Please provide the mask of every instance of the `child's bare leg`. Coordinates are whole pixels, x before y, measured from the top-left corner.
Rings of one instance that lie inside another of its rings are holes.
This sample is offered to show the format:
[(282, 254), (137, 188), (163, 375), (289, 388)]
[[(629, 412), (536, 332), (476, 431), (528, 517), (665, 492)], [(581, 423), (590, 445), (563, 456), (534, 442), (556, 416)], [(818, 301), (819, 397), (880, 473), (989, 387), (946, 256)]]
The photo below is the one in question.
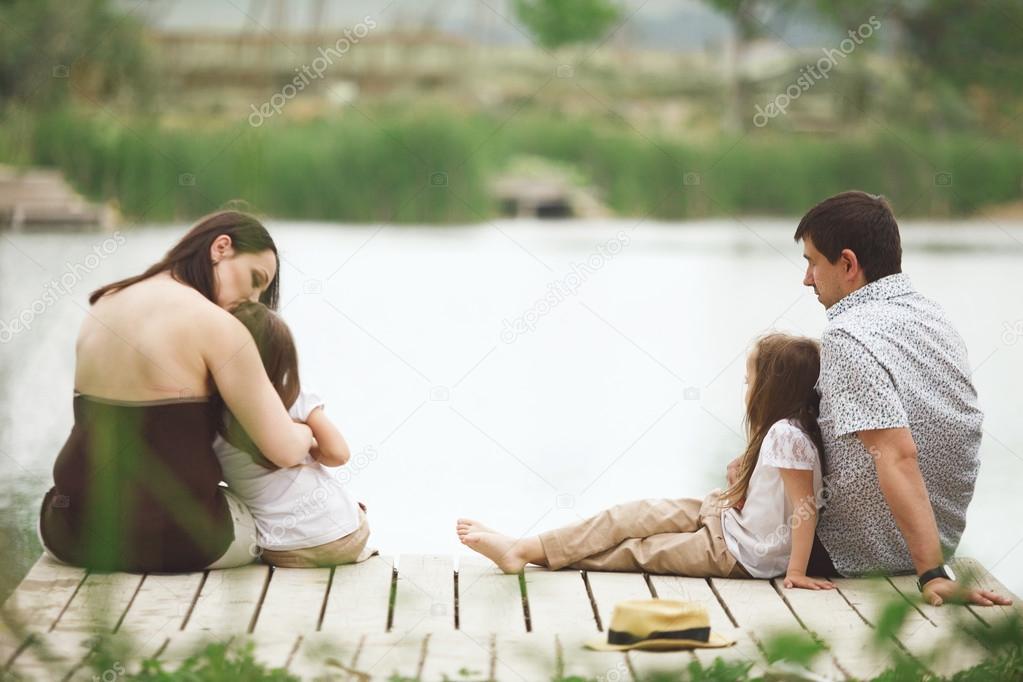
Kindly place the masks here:
[(538, 536), (516, 538), (497, 532), (478, 522), (466, 519), (459, 519), (457, 526), (458, 535), (463, 544), (491, 560), (505, 573), (518, 573), (527, 563), (546, 565), (546, 555)]

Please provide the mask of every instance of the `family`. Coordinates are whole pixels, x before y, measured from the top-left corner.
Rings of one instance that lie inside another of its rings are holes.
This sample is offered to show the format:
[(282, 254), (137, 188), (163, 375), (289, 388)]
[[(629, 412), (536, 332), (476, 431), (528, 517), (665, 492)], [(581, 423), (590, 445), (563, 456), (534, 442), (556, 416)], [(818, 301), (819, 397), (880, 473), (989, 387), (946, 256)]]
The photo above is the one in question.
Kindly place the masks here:
[[(770, 332), (754, 341), (746, 361), (745, 450), (727, 466), (727, 486), (699, 499), (649, 499), (620, 504), (572, 525), (521, 539), (502, 534), (475, 520), (458, 519), (456, 529), (461, 542), (512, 574), (530, 563), (546, 567), (742, 578), (783, 577), (786, 588), (831, 589), (830, 577), (914, 572), (929, 603), (1009, 604), (1003, 596), (961, 584), (947, 564), (961, 538), (978, 471), (982, 420), (963, 341), (938, 305), (918, 293), (902, 271), (899, 227), (884, 197), (852, 190), (830, 197), (808, 211), (794, 232), (807, 264), (803, 284), (813, 288), (829, 319), (821, 340)], [(350, 450), (318, 395), (302, 385), (293, 337), (277, 310), (280, 259), (270, 234), (253, 216), (225, 210), (203, 218), (158, 262), (141, 274), (96, 289), (77, 338), (73, 427), (54, 464), (54, 485), (44, 496), (38, 530), (43, 547), (55, 560), (99, 570), (171, 572), (236, 567), (259, 558), (275, 566), (312, 567), (359, 562), (372, 555), (366, 511), (329, 470), (347, 463)]]

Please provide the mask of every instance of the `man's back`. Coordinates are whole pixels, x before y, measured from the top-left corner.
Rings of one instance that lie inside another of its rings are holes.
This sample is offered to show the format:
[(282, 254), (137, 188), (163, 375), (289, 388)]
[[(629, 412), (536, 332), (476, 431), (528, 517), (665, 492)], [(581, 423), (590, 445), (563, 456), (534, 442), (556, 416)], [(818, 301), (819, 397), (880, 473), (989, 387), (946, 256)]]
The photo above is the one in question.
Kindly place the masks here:
[(897, 273), (877, 280), (850, 294), (828, 309), (829, 325), (822, 338), (822, 368), (818, 388), (821, 398), (820, 423), (824, 439), (827, 504), (817, 531), (837, 570), (846, 576), (872, 572), (912, 572), (914, 568), (908, 549), (881, 491), (874, 463), (855, 432), (908, 426), (917, 448), (920, 470), (927, 487), (943, 547), (948, 551), (959, 545), (978, 470), (982, 420), (963, 342), (938, 305), (915, 292), (906, 276)]

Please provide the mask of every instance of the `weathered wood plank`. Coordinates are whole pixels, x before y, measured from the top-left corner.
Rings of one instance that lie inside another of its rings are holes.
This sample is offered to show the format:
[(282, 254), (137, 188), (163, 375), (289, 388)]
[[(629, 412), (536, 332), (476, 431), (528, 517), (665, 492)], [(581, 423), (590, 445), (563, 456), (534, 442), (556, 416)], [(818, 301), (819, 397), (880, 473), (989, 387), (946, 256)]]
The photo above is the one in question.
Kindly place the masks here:
[(55, 625), (55, 630), (66, 632), (101, 633), (112, 633), (122, 617), (144, 578), (143, 574), (116, 573), (90, 573), (82, 584), (75, 596)]
[(365, 635), (357, 633), (332, 632), (319, 632), (303, 635), (302, 640), (287, 668), (289, 672), (303, 679), (357, 679), (348, 675), (354, 668), (359, 651), (361, 641)]
[(993, 591), (1013, 600), (1013, 604), (1009, 606), (994, 605), (989, 607), (977, 606), (971, 606), (970, 609), (980, 618), (990, 624), (1009, 617), (1023, 617), (1023, 601), (996, 578), (979, 562), (970, 558), (958, 558), (951, 561), (952, 568), (961, 580), (965, 580), (979, 588)]
[(420, 675), (421, 680), (490, 680), (493, 651), (491, 634), (480, 637), (461, 631), (440, 631), (427, 634), (425, 655)]
[(86, 573), (84, 569), (63, 565), (43, 554), (3, 605), (2, 614), (4, 623), (14, 631), (44, 632), (50, 630), (63, 610), (71, 601), (73, 596), (86, 577)]
[(388, 557), (374, 556), (364, 562), (336, 567), (334, 573), (321, 627), (323, 631), (336, 631), (370, 633), (382, 633), (386, 631), (393, 569), (392, 559)]
[(391, 632), (421, 632), (450, 631), (454, 629), (454, 574), (453, 561), (450, 556), (416, 555), (401, 555), (397, 567), (397, 584)]
[(331, 568), (275, 568), (272, 573), (254, 629), (254, 633), (307, 633), (316, 631), (331, 579)]
[(560, 649), (560, 655), (562, 663), (562, 676), (568, 678), (576, 676), (586, 679), (595, 678), (599, 680), (628, 680), (629, 676), (626, 658), (624, 652), (596, 651), (585, 648), (585, 642), (595, 639), (602, 639), (599, 635), (591, 635), (573, 632), (555, 635), (557, 645)]
[(128, 636), (135, 635), (151, 639), (162, 636), (167, 637), (181, 629), (198, 595), (199, 588), (204, 576), (202, 572), (175, 574), (147, 574), (117, 631), (121, 634)]
[(580, 570), (550, 571), (540, 568), (526, 567), (524, 573), (527, 590), (527, 598), (532, 632), (557, 632), (588, 631), (597, 632), (596, 622)]
[[(631, 668), (639, 679), (644, 679), (653, 675), (671, 673), (676, 674), (686, 670), (691, 663), (697, 660), (693, 651), (657, 652), (634, 650), (627, 653), (627, 659)], [(628, 675), (615, 674), (604, 679), (629, 680)]]
[(610, 625), (615, 605), (621, 601), (639, 599), (649, 599), (653, 597), (642, 573), (585, 572), (584, 576), (589, 585), (592, 598), (600, 620), (598, 624), (603, 631), (607, 631)]
[(720, 658), (726, 661), (747, 661), (754, 664), (753, 670), (755, 674), (763, 670), (763, 657), (754, 639), (745, 628), (736, 628), (706, 579), (674, 576), (651, 575), (650, 580), (656, 594), (660, 598), (695, 602), (707, 609), (713, 631), (717, 632), (736, 641), (735, 645), (727, 648), (694, 650), (693, 655), (705, 666), (712, 665), (715, 659)]
[(204, 631), (219, 636), (238, 634), (247, 632), (260, 605), (260, 601), (269, 573), (269, 565), (251, 564), (237, 568), (209, 571), (185, 628), (189, 632)]
[(534, 633), (524, 635), (497, 635), (495, 641), (494, 678), (500, 682), (533, 682), (552, 679), (557, 667), (557, 646), (553, 635), (548, 633)]
[(524, 608), (518, 575), (506, 575), (492, 564), (479, 564), (462, 561), (459, 566), (458, 579), (459, 629), (478, 637), (486, 633), (514, 634), (526, 632)]
[(32, 680), (61, 680), (78, 668), (89, 652), (89, 643), (93, 635), (85, 632), (58, 632), (40, 633), (31, 633), (28, 644), (17, 655), (4, 673), (3, 679)]
[(772, 581), (806, 628), (827, 644), (832, 654), (831, 662), (838, 664), (831, 670), (824, 669), (820, 671), (833, 677), (850, 676), (861, 679), (871, 679), (881, 673), (887, 666), (887, 662), (881, 659), (868, 648), (873, 631), (858, 613), (836, 589), (828, 590), (785, 589), (782, 579)]
[(369, 675), (374, 679), (387, 680), (394, 675), (403, 678), (419, 679), (424, 651), (426, 633), (418, 632), (412, 634), (400, 632), (385, 633), (368, 635), (363, 639), (353, 668), (357, 671)]

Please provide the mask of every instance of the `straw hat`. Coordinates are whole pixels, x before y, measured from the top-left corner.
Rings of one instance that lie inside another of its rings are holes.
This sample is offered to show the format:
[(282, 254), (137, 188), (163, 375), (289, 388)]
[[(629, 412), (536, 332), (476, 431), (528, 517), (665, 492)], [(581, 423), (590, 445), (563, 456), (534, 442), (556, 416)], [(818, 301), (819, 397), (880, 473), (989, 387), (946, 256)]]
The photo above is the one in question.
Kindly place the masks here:
[(709, 618), (706, 609), (698, 603), (663, 599), (624, 600), (615, 606), (606, 640), (596, 640), (586, 643), (587, 648), (606, 651), (618, 651), (634, 649), (667, 651), (694, 648), (714, 648), (732, 646), (734, 641), (711, 631)]

